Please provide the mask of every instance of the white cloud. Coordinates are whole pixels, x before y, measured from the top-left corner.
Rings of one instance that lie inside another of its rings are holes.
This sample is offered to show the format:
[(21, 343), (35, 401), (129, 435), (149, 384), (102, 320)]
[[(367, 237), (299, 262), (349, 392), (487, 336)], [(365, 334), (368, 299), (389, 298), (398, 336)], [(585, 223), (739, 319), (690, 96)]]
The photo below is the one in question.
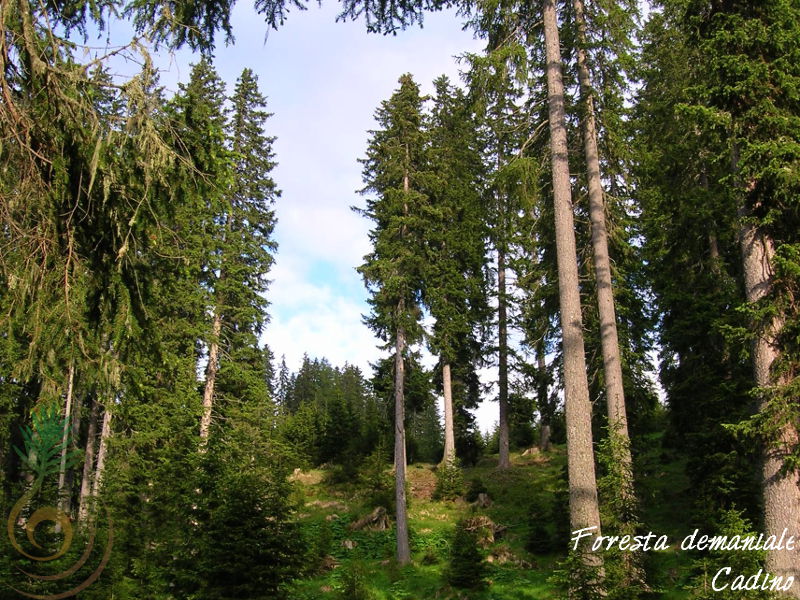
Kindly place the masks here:
[[(263, 337), (277, 356), (285, 355), (290, 369), (299, 368), (303, 354), (328, 358), (335, 366), (347, 362), (358, 366), (369, 376), (370, 366), (381, 354), (376, 337), (362, 322), (362, 315), (369, 310), (360, 277), (354, 270), (371, 247), (367, 235), (371, 224), (350, 209), (351, 205), (363, 206), (365, 200), (355, 192), (363, 186), (358, 158), (364, 155), (376, 107), (397, 88), (400, 74), (411, 72), (425, 94), (432, 93), (432, 80), (443, 73), (458, 83), (459, 67), (453, 57), (468, 51), (478, 52), (483, 44), (461, 29), (460, 19), (448, 11), (425, 16), (425, 29), (413, 28), (393, 36), (367, 35), (364, 22), (335, 23), (339, 7), (335, 2), (292, 13), (284, 27), (270, 32), (249, 3), (238, 3), (231, 18), (237, 44), (228, 48), (220, 43), (215, 54), (215, 67), (231, 89), (244, 67), (253, 68), (274, 115), (267, 123), (267, 133), (278, 137), (274, 147), (278, 164), (273, 175), (283, 194), (276, 204), (278, 223), (275, 234), (279, 247), (268, 293), (271, 318)], [(190, 65), (200, 58), (184, 49), (176, 53), (154, 53), (154, 62), (161, 70), (161, 81), (170, 96), (190, 75)], [(490, 429), (497, 420), (497, 402), (484, 401), (475, 414), (482, 430)], [(110, 22), (111, 41), (131, 39), (131, 25), (122, 20)], [(113, 64), (114, 70), (126, 77), (138, 71), (138, 65), (118, 59)], [(496, 368), (481, 372), (483, 382), (496, 380)], [(435, 365), (435, 358), (423, 350), (424, 364)]]
[[(264, 338), (278, 356), (285, 355), (289, 369), (296, 370), (300, 366), (303, 354), (307, 353), (311, 357), (326, 357), (333, 365), (342, 365), (346, 362), (358, 366), (367, 377), (371, 374), (370, 363), (375, 361), (378, 356), (376, 345), (377, 341), (368, 328), (361, 323), (362, 304), (340, 297), (333, 297), (330, 290), (323, 287), (316, 289), (318, 301), (314, 303), (313, 309), (301, 309), (286, 317), (275, 316), (267, 328)], [(308, 289), (308, 284), (304, 284), (304, 288)]]
[[(426, 15), (424, 29), (414, 28), (394, 36), (366, 35), (364, 22), (335, 23), (339, 5), (331, 3), (292, 13), (283, 28), (268, 32), (262, 18), (254, 14), (248, 3), (238, 3), (231, 18), (237, 43), (231, 47), (217, 46), (214, 65), (231, 90), (243, 67), (253, 68), (274, 115), (267, 123), (267, 133), (278, 137), (273, 147), (278, 165), (272, 174), (283, 194), (275, 206), (278, 219), (275, 235), (279, 247), (268, 293), (271, 318), (263, 337), (277, 357), (284, 355), (291, 370), (299, 368), (304, 352), (313, 357), (326, 357), (334, 366), (347, 362), (359, 366), (367, 376), (372, 372), (368, 364), (380, 357), (379, 342), (361, 320), (369, 309), (360, 276), (354, 271), (370, 248), (367, 235), (371, 224), (349, 208), (353, 205), (364, 206), (364, 198), (355, 192), (363, 186), (358, 159), (365, 154), (369, 130), (375, 128), (374, 111), (397, 88), (399, 75), (410, 71), (425, 95), (432, 92), (431, 80), (445, 73), (454, 82), (459, 81), (459, 67), (453, 57), (482, 47), (469, 33), (461, 30), (460, 20), (451, 11)], [(176, 54), (156, 56), (156, 63), (163, 70), (162, 82), (171, 92), (190, 75), (189, 63), (200, 60), (185, 50)], [(481, 429), (488, 430), (496, 419), (496, 403), (486, 402), (476, 412)], [(426, 365), (436, 361), (426, 352)], [(117, 24), (124, 31), (127, 24)]]

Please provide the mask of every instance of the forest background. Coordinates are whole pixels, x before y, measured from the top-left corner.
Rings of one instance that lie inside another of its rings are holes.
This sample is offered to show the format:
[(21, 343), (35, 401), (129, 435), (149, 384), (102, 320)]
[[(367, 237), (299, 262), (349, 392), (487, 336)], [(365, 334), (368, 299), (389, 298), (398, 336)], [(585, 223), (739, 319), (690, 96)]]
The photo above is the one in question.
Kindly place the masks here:
[[(602, 524), (604, 532), (634, 534), (656, 523), (738, 533), (798, 526), (797, 295), (799, 15), (791, 1), (764, 4), (668, 2), (642, 19), (635, 3), (466, 3), (433, 23), (465, 21), (478, 40), (461, 59), (462, 81), (401, 66), (361, 119), (377, 107), (368, 137), (348, 158), (336, 133), (326, 135), (309, 116), (305, 143), (282, 153), (325, 157), (332, 166), (361, 157), (361, 181), (320, 172), (308, 161), (300, 181), (336, 180), (363, 193), (335, 200), (357, 212), (337, 220), (311, 187), (292, 193), (316, 198), (311, 211), (280, 192), (269, 80), (245, 67), (225, 84), (215, 70), (214, 45), (237, 33), (226, 2), (3, 3), (2, 224), (2, 476), (10, 549), (1, 567), (5, 581), (13, 581), (26, 555), (17, 541), (21, 525), (37, 522), (34, 503), (58, 505), (56, 529), (36, 533), (51, 544), (75, 524), (79, 539), (94, 544), (98, 519), (114, 549), (102, 581), (83, 593), (132, 597), (275, 597), (308, 593), (308, 581), (324, 593), (396, 596), (417, 574), (410, 562), (434, 565), (429, 583), (439, 593), (502, 594), (480, 575), (486, 559), (506, 558), (508, 577), (522, 577), (539, 555), (547, 595), (643, 597), (670, 593), (677, 586), (693, 595), (707, 594), (708, 555), (687, 557), (667, 585), (668, 563), (626, 553), (605, 556), (584, 546), (565, 557), (567, 531)], [(442, 3), (346, 3), (340, 9), (347, 25), (401, 37)], [(187, 80), (164, 90), (151, 53), (197, 50)], [(735, 557), (747, 574), (761, 565), (780, 578), (798, 577), (797, 554), (772, 552)], [(356, 293), (346, 271), (331, 265), (330, 256), (347, 257), (367, 286), (368, 310), (331, 299), (325, 287)], [(655, 480), (670, 472), (693, 497), (680, 519), (660, 502)], [(350, 556), (341, 521), (391, 534)], [(255, 8), (280, 35), (284, 17), (302, 20), (298, 4), (259, 2)], [(316, 295), (315, 315), (288, 317), (287, 333), (270, 336), (269, 318)], [(364, 364), (367, 330), (327, 318), (361, 313), (385, 347)], [(97, 31), (120, 26), (116, 9), (132, 24), (130, 45), (92, 44)], [(284, 203), (303, 234), (276, 248), (276, 214)], [(427, 465), (437, 484), (420, 509), (409, 464)], [(302, 512), (326, 495), (355, 502), (346, 516)], [(304, 269), (296, 261), (308, 260), (324, 291), (280, 287), (280, 274), (295, 282)], [(443, 510), (447, 538), (434, 543), (419, 518), (429, 510)], [(503, 498), (504, 481), (515, 471), (522, 487), (554, 477), (528, 497)], [(481, 432), (473, 411), (497, 397), (498, 426)], [(25, 576), (25, 590), (55, 594), (54, 577)], [(303, 332), (318, 330), (338, 343), (325, 358)], [(389, 572), (388, 589), (369, 590), (363, 569)], [(84, 560), (67, 544), (53, 571)], [(289, 354), (306, 353), (291, 369), (278, 355), (282, 338)], [(520, 464), (520, 453), (535, 446), (543, 460)], [(311, 102), (321, 113), (336, 106), (332, 99)], [(281, 270), (281, 251), (299, 249)], [(389, 546), (393, 568), (380, 569)], [(432, 81), (424, 97), (417, 81)], [(475, 534), (489, 526), (491, 542)]]

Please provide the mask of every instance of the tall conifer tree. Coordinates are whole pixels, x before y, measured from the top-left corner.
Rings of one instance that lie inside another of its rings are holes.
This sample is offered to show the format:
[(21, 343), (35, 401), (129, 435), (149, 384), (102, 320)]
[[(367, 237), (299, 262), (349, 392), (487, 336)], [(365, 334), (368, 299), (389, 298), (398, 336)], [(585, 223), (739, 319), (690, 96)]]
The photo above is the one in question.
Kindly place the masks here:
[(224, 358), (219, 365), (218, 393), (221, 399), (227, 398), (239, 402), (271, 402), (269, 390), (270, 369), (269, 350), (260, 344), (259, 338), (268, 319), (266, 294), (268, 281), (267, 276), (272, 264), (276, 245), (272, 238), (275, 221), (273, 206), (280, 194), (270, 174), (275, 165), (272, 147), (275, 138), (266, 134), (264, 128), (270, 114), (265, 111), (266, 99), (259, 91), (257, 78), (250, 69), (245, 69), (239, 77), (231, 100), (232, 108), (228, 129), (228, 144), (232, 154), (234, 179), (223, 207), (225, 214), (218, 217), (222, 227), (219, 252), (220, 267), (214, 282), (217, 304), (214, 317), (221, 321), (220, 341)]
[(364, 193), (375, 194), (360, 212), (375, 223), (370, 233), (373, 249), (359, 269), (371, 293), (370, 304), (373, 312), (366, 320), (373, 330), (394, 349), (395, 357), (394, 411), (395, 415), (395, 472), (397, 559), (402, 565), (410, 561), (405, 489), (406, 452), (405, 443), (404, 356), (409, 345), (421, 339), (420, 310), (421, 288), (425, 267), (424, 236), (429, 215), (428, 198), (424, 192), (427, 174), (425, 134), (423, 128), (422, 98), (417, 85), (407, 73), (399, 79), (400, 87), (375, 113), (380, 129), (372, 131), (366, 157), (363, 161)]
[(462, 91), (454, 88), (444, 76), (434, 82), (436, 93), (428, 128), (430, 169), (435, 176), (431, 177), (426, 187), (431, 205), (430, 218), (427, 223), (426, 242), (428, 265), (424, 285), (424, 300), (435, 320), (431, 339), (431, 350), (439, 355), (444, 395), (445, 445), (443, 461), (448, 462), (455, 459), (454, 419), (451, 366), (460, 362), (463, 369), (472, 369), (480, 354), (480, 341), (476, 336), (476, 329), (481, 325), (486, 313), (484, 273), (485, 253), (484, 217), (481, 200), (482, 175), (483, 167), (479, 152), (475, 124)]
[(530, 156), (531, 144), (538, 132), (529, 130), (531, 119), (524, 105), (532, 100), (528, 94), (529, 66), (523, 23), (526, 16), (512, 3), (491, 4), (486, 2), (473, 20), (476, 33), (488, 41), (483, 55), (467, 55), (471, 66), (468, 75), (471, 98), (480, 116), (487, 174), (484, 201), (487, 207), (487, 236), (495, 255), (496, 275), (494, 295), (497, 299), (498, 424), (499, 468), (509, 468), (510, 420), (514, 407), (510, 405), (510, 386), (514, 379), (515, 363), (515, 349), (509, 342), (510, 334), (518, 323), (515, 318), (516, 299), (510, 281), (519, 280), (521, 262), (517, 259), (522, 247), (529, 245), (530, 227), (524, 223), (531, 211), (531, 201), (535, 196), (535, 182), (531, 179), (537, 171), (538, 159)]
[[(593, 532), (599, 535), (600, 526), (591, 425), (591, 408), (585, 362), (579, 287), (567, 145), (564, 91), (555, 0), (543, 0), (543, 22), (546, 51), (551, 154), (559, 283), (560, 311), (562, 335), (568, 454), (570, 521), (572, 531), (588, 527), (597, 527)], [(588, 566), (596, 566), (602, 563), (600, 556), (584, 547), (579, 550)]]
[[(181, 206), (183, 212), (182, 235), (186, 260), (197, 279), (188, 293), (199, 294), (196, 298), (204, 311), (209, 309), (212, 315), (207, 331), (198, 331), (201, 340), (207, 344), (208, 354), (199, 431), (201, 439), (206, 440), (209, 435), (219, 362), (222, 322), (220, 280), (225, 280), (224, 255), (225, 237), (230, 214), (228, 194), (233, 181), (233, 157), (226, 144), (227, 120), (224, 107), (225, 97), (224, 85), (208, 58), (203, 58), (192, 69), (188, 84), (183, 85), (173, 104), (178, 124), (177, 142), (191, 157), (196, 176), (189, 179), (185, 188), (186, 203)], [(201, 321), (203, 329), (207, 326)]]
[(734, 502), (756, 520), (757, 488), (751, 466), (756, 458), (723, 424), (741, 421), (747, 414), (752, 400), (747, 396), (752, 372), (743, 357), (747, 345), (723, 332), (742, 327), (742, 317), (729, 308), (741, 303), (741, 260), (736, 231), (736, 215), (727, 210), (725, 178), (729, 177), (729, 163), (724, 156), (724, 130), (703, 126), (703, 112), (691, 108), (704, 84), (705, 73), (690, 68), (701, 61), (700, 51), (687, 45), (686, 32), (679, 27), (681, 9), (673, 4), (652, 15), (647, 26), (641, 71), (644, 84), (637, 98), (636, 191), (641, 214), (646, 272), (660, 317), (658, 338), (661, 349), (660, 378), (669, 407), (670, 427), (666, 440), (677, 439), (688, 456), (687, 475), (696, 494), (695, 519), (708, 527), (719, 511)]
[[(586, 159), (592, 244), (597, 293), (601, 347), (604, 367), (604, 380), (610, 432), (620, 437), (620, 460), (628, 467), (624, 470), (632, 473), (627, 416), (623, 384), (622, 361), (616, 323), (604, 195), (598, 145), (598, 132), (595, 111), (595, 99), (586, 48), (587, 40), (587, 21), (582, 0), (572, 0), (577, 31), (577, 45), (576, 50), (582, 107), (581, 118), (583, 129), (585, 160)], [(627, 481), (622, 494), (632, 495), (632, 481)]]
[[(686, 17), (691, 43), (701, 51), (707, 66), (707, 88), (702, 100), (718, 120), (724, 120), (729, 135), (730, 177), (728, 184), (732, 211), (737, 213), (745, 297), (749, 305), (754, 377), (759, 399), (756, 427), (763, 444), (762, 471), (765, 533), (780, 536), (787, 523), (796, 522), (800, 506), (800, 403), (798, 399), (798, 368), (800, 361), (796, 333), (800, 316), (795, 300), (800, 286), (798, 198), (800, 194), (800, 143), (797, 89), (800, 85), (800, 8), (795, 1), (773, 0), (756, 4), (733, 2), (704, 9), (690, 4)], [(767, 569), (776, 576), (800, 578), (800, 553), (775, 548), (767, 554)], [(800, 599), (800, 582), (795, 582), (786, 595)]]

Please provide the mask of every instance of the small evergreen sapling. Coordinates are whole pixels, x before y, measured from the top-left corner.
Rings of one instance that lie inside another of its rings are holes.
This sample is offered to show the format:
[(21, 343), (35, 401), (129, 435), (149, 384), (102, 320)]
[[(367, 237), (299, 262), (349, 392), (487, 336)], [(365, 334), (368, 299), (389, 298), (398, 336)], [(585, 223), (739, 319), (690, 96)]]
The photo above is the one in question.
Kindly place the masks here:
[(477, 501), (480, 494), (485, 494), (489, 492), (483, 480), (478, 477), (474, 477), (470, 482), (469, 488), (468, 488), (465, 499), (471, 503)]
[[(751, 551), (721, 550), (698, 554), (693, 564), (696, 573), (690, 585), (691, 597), (697, 600), (765, 600), (776, 597), (769, 590), (731, 590), (731, 583), (736, 576), (742, 574), (748, 578), (764, 568), (765, 551)], [(721, 513), (717, 527), (718, 535), (747, 537), (754, 534), (751, 524), (743, 517), (742, 512), (732, 509)], [(724, 568), (730, 568), (729, 572), (720, 574), (716, 581), (716, 587), (720, 588), (728, 584), (725, 589), (713, 590), (714, 577)]]
[(448, 460), (437, 468), (436, 475), (436, 486), (433, 495), (434, 500), (454, 500), (460, 497), (464, 494), (464, 484), (462, 471), (455, 460)]
[(601, 600), (606, 598), (606, 594), (602, 588), (599, 567), (588, 564), (578, 552), (570, 550), (566, 558), (559, 562), (549, 581), (560, 588), (560, 593), (556, 596), (557, 600)]
[(456, 527), (450, 554), (450, 562), (445, 574), (448, 583), (454, 587), (460, 588), (475, 589), (485, 587), (486, 583), (484, 579), (486, 568), (486, 564), (479, 548), (477, 534), (467, 528), (466, 520), (460, 520)]
[(358, 481), (362, 493), (369, 505), (373, 507), (381, 506), (392, 512), (395, 510), (394, 479), (389, 471), (386, 459), (387, 451), (382, 442), (363, 462), (359, 470)]
[(338, 591), (338, 598), (341, 600), (371, 600), (376, 597), (369, 587), (367, 581), (367, 573), (363, 562), (359, 559), (354, 559), (345, 564), (338, 573), (336, 588)]
[(548, 516), (552, 517), (551, 510), (540, 498), (535, 498), (529, 509), (528, 518), (529, 523), (528, 536), (526, 542), (526, 549), (533, 554), (545, 554), (557, 550), (562, 546), (547, 529), (544, 525), (549, 521)]

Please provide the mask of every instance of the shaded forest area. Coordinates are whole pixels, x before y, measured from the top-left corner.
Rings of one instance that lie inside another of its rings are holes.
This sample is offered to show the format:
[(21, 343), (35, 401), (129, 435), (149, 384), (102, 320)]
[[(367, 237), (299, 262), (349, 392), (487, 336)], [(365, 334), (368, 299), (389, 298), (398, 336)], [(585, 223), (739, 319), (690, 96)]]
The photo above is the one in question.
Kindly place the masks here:
[[(269, 273), (277, 254), (274, 208), (280, 196), (263, 85), (247, 68), (229, 91), (212, 66), (213, 44), (232, 39), (229, 0), (4, 1), (0, 9), (0, 506), (7, 524), (0, 561), (0, 597), (165, 598), (737, 598), (800, 597), (800, 552), (789, 550), (654, 553), (596, 549), (590, 535), (571, 545), (572, 531), (589, 530), (611, 536), (711, 534), (800, 537), (800, 238), (800, 7), (794, 0), (738, 1), (665, 0), (641, 15), (637, 1), (343, 1), (341, 19), (361, 20), (372, 33), (401, 35), (431, 10), (452, 8), (486, 45), (483, 53), (462, 55), (463, 82), (436, 79), (426, 97), (412, 74), (400, 74), (396, 92), (380, 104), (364, 155), (361, 215), (371, 223), (371, 251), (357, 268), (369, 293), (367, 324), (383, 342), (370, 373), (308, 356), (293, 374), (262, 334), (269, 317)], [(189, 46), (199, 54), (188, 81), (166, 98), (148, 53)], [(120, 17), (132, 20), (137, 37), (97, 58), (86, 60), (87, 34)], [(301, 1), (259, 0), (254, 6), (272, 28), (305, 7)], [(717, 590), (709, 580), (727, 567), (736, 575), (768, 574), (758, 588)], [(484, 397), (498, 400), (497, 428), (483, 436), (471, 412)], [(109, 63), (120, 54), (136, 60), (142, 71), (124, 82), (112, 76)], [(423, 349), (436, 359), (427, 369)]]

